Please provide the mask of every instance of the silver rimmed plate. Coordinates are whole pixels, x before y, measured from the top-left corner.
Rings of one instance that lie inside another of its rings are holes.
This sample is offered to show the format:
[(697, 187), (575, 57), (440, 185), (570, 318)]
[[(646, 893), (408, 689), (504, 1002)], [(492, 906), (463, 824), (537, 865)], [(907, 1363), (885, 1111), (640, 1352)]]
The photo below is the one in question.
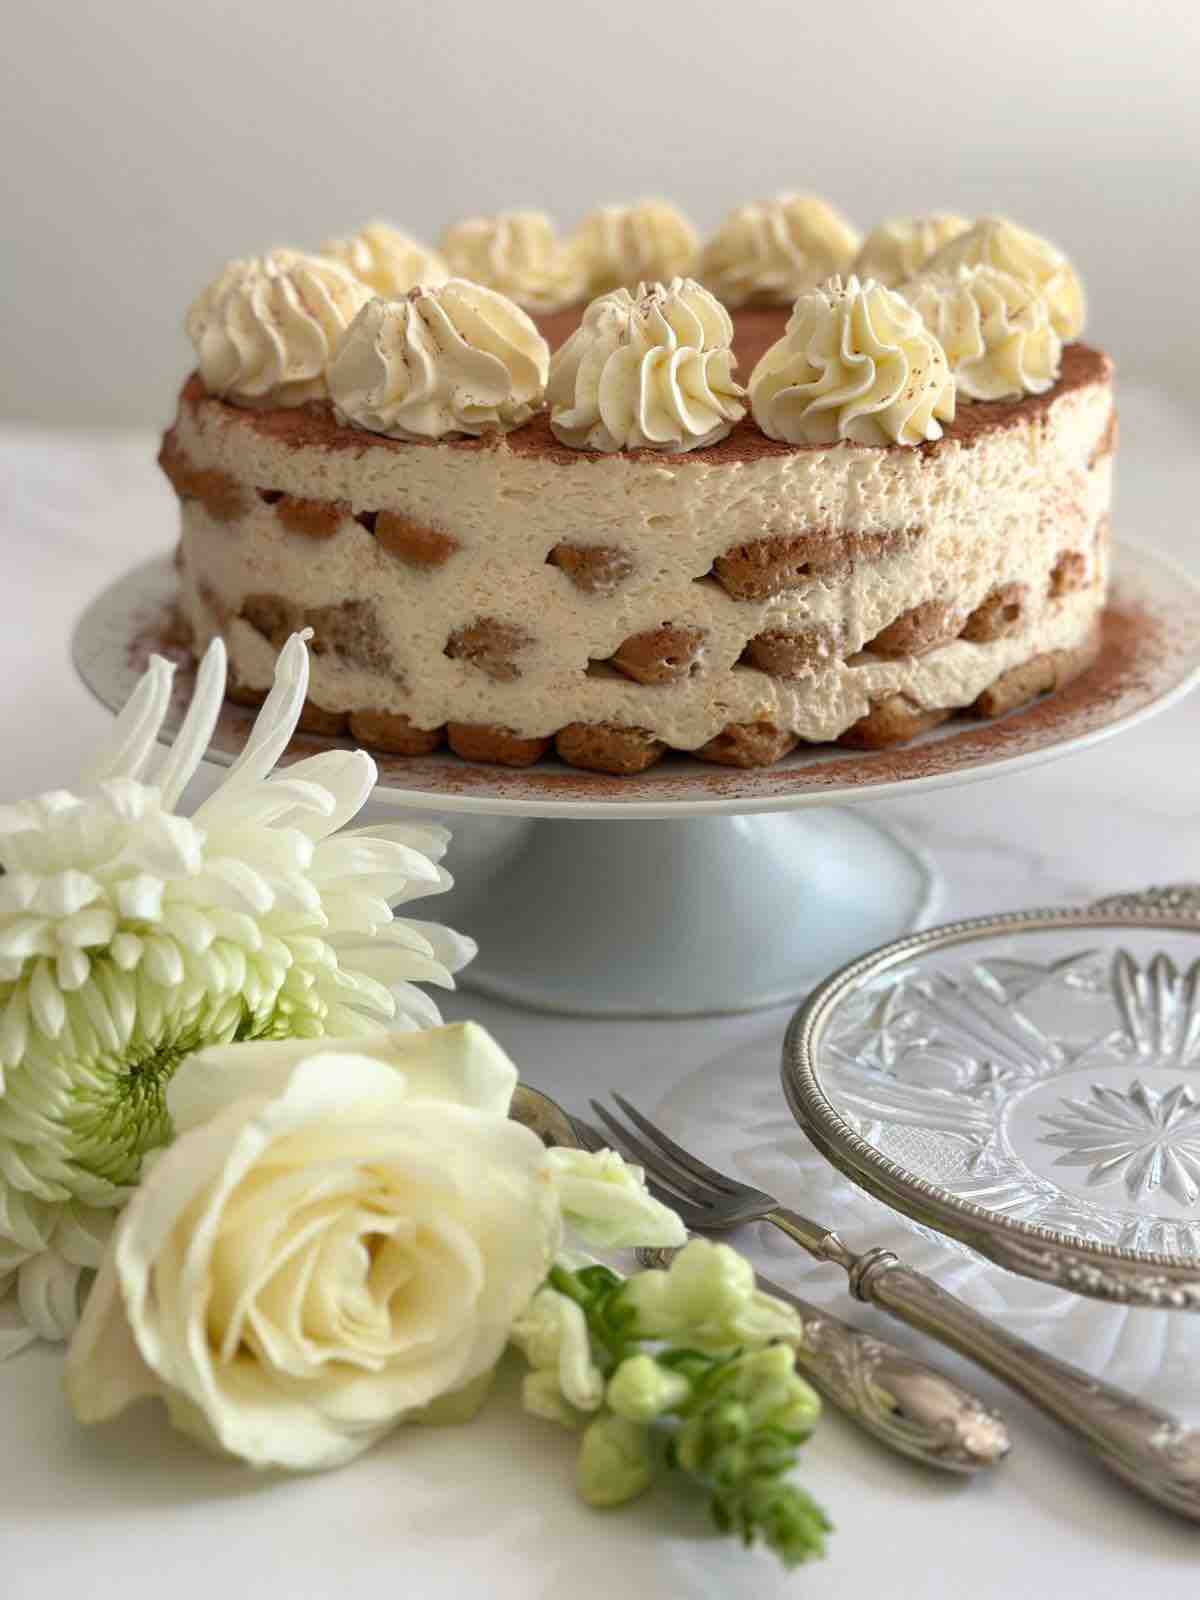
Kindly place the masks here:
[(1097, 911), (1029, 912), (953, 924), (897, 941), (846, 967), (819, 988), (794, 1018), (784, 1045), (783, 1084), (792, 1111), (819, 1151), (855, 1184), (910, 1219), (1015, 1272), (1089, 1295), (1131, 1305), (1200, 1309), (1200, 922), (1191, 916)]

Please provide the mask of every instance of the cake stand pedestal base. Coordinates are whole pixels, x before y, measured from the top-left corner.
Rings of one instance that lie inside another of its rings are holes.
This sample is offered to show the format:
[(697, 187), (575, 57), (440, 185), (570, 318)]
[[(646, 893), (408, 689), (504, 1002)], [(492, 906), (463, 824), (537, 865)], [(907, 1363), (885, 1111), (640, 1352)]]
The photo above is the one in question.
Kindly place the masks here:
[(775, 815), (697, 817), (644, 822), (451, 817), (455, 837), (447, 863), (462, 885), (438, 900), (429, 913), (478, 939), (482, 953), (461, 975), (463, 986), (530, 1008), (578, 1015), (682, 1017), (748, 1011), (797, 1001), (818, 980), (857, 955), (916, 927), (932, 908), (933, 880), (924, 860), (880, 825), (848, 811), (830, 808)]

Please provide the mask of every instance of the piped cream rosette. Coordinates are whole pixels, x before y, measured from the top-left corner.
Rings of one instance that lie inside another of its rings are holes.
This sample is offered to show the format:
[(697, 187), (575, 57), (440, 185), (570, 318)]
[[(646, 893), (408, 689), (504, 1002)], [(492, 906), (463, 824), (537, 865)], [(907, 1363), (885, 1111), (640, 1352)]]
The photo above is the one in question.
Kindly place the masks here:
[(984, 402), (1042, 393), (1052, 387), (1060, 371), (1062, 341), (1052, 325), (1048, 306), (1036, 290), (1007, 273), (988, 266), (960, 267), (953, 272), (923, 274), (897, 291), (915, 308), (944, 349), (960, 396)]
[(549, 348), (529, 317), (506, 297), (471, 281), (452, 279), (438, 287), (416, 287), (400, 300), (370, 300), (353, 322), (329, 370), (329, 387), (339, 421), (398, 439), (435, 439), (454, 434), (478, 435), (509, 431), (526, 423), (543, 402), (549, 366)]
[(578, 329), (553, 356), (547, 393), (554, 436), (572, 448), (612, 452), (624, 449), (647, 449), (678, 453), (709, 445), (726, 436), (745, 413), (744, 391), (733, 378), (732, 321), (724, 307), (697, 282), (679, 277), (666, 284), (639, 285), (635, 296), (621, 288), (591, 302)]
[(728, 215), (703, 249), (696, 275), (726, 304), (736, 307), (751, 304), (788, 305), (798, 293), (834, 274), (848, 270), (861, 241), (857, 232), (845, 217), (821, 197), (790, 193), (741, 206)]
[(971, 225), (967, 219), (951, 212), (920, 217), (892, 218), (878, 224), (868, 233), (853, 264), (853, 273), (862, 281), (872, 278), (888, 287), (896, 287), (921, 273), (930, 259), (941, 247), (968, 230)]
[(1038, 292), (1046, 303), (1053, 328), (1063, 341), (1074, 339), (1082, 332), (1087, 311), (1083, 286), (1069, 259), (1051, 242), (1004, 218), (988, 217), (977, 221), (969, 230), (948, 242), (926, 263), (923, 272), (952, 272), (960, 266), (986, 265), (1008, 273)]
[(675, 207), (664, 200), (646, 199), (627, 205), (603, 205), (587, 215), (575, 230), (570, 242), (587, 275), (589, 294), (593, 296), (621, 287), (630, 288), (642, 281), (666, 282), (694, 271), (699, 241), (691, 222)]
[(326, 395), (326, 366), (354, 317), (370, 297), (370, 290), (334, 259), (279, 248), (262, 257), (235, 260), (195, 299), (187, 314), (185, 328), (196, 350), (201, 379), (209, 392), (245, 406), (295, 406)]
[(439, 242), (441, 252), (455, 276), (469, 279), (505, 295), (530, 312), (548, 313), (579, 303), (586, 298), (586, 273), (574, 250), (556, 234), (551, 218), (540, 212), (511, 210), (492, 217), (466, 219), (446, 229)]
[(870, 445), (915, 445), (942, 437), (941, 422), (952, 420), (955, 408), (954, 383), (944, 350), (916, 311), (896, 293), (873, 281), (862, 283), (854, 277), (832, 279), (798, 298), (783, 337), (763, 355), (750, 378), (749, 392), (754, 418), (767, 437), (795, 444), (829, 445), (844, 439)]
[(338, 261), (375, 294), (384, 298), (397, 297), (417, 285), (440, 285), (450, 276), (447, 265), (437, 252), (386, 221), (372, 221), (349, 236), (327, 240), (321, 247), (322, 254)]

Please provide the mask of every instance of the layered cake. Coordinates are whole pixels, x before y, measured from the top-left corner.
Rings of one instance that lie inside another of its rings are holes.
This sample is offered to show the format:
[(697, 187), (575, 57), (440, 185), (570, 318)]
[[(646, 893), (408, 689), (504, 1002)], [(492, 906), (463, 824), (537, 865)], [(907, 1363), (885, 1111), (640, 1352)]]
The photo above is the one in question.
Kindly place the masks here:
[(602, 208), (566, 240), (528, 212), (455, 225), (433, 251), (380, 224), (309, 254), (287, 250), (230, 265), (188, 314), (198, 358), (160, 459), (181, 500), (181, 608), (196, 650), (224, 635), (235, 697), (261, 700), (289, 632), (313, 629), (309, 728), (406, 755), (447, 744), (463, 758), (521, 765), (549, 755), (602, 773), (637, 773), (673, 750), (733, 766), (771, 764), (803, 742), (879, 747), (909, 739), (960, 709), (991, 717), (1060, 686), (1093, 659), (1106, 589), (1114, 421), (1111, 362), (1080, 339), (1084, 298), (1071, 264), (1049, 243), (1002, 219), (922, 218), (889, 221), (862, 238), (824, 202), (790, 195), (735, 211), (706, 245), (666, 202)]

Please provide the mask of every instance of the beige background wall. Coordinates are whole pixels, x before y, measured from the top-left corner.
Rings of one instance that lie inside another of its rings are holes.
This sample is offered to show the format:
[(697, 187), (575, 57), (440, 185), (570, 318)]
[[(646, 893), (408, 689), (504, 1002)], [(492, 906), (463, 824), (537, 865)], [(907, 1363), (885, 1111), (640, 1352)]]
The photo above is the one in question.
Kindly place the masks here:
[(163, 418), (189, 353), (178, 327), (187, 300), (227, 257), (283, 242), (303, 244), (381, 213), (427, 237), (455, 215), (519, 204), (545, 206), (566, 225), (593, 202), (658, 191), (674, 197), (706, 227), (734, 202), (788, 186), (825, 191), (865, 226), (884, 213), (950, 206), (972, 213), (1000, 209), (1055, 237), (1078, 259), (1092, 294), (1094, 336), (1115, 350), (1128, 378), (1162, 382), (1192, 405), (1200, 329), (1195, 308), (1200, 259), (1200, 11), (1192, 0), (1136, 5), (1115, 0), (918, 0), (814, 5), (807, 0), (573, 0), (435, 4), (346, 0), (62, 0), (8, 10), (0, 75), (0, 229), (3, 235), (2, 416), (55, 422), (148, 423)]

